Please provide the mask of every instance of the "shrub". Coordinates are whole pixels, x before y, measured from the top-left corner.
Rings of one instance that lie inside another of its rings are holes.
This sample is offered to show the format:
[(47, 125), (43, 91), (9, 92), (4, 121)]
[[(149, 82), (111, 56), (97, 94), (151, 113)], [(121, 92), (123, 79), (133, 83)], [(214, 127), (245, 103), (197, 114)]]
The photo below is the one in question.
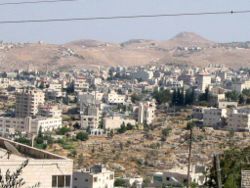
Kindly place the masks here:
[(76, 139), (83, 141), (87, 141), (89, 138), (87, 133), (86, 132), (82, 132), (82, 131), (78, 133), (77, 132)]

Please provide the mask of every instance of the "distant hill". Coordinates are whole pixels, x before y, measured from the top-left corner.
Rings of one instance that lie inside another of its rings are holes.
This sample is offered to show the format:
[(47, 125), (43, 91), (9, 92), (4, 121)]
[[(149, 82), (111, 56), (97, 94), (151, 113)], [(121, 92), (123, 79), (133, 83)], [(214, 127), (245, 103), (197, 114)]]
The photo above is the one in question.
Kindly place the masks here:
[(133, 66), (160, 63), (175, 63), (188, 64), (198, 66), (205, 66), (210, 63), (222, 64), (234, 68), (250, 66), (250, 42), (218, 43), (208, 40), (194, 33), (186, 32), (182, 32), (171, 39), (166, 41), (160, 41), (140, 39), (134, 39), (120, 44), (116, 43), (111, 43), (93, 40), (82, 40), (74, 41), (61, 45), (48, 44), (40, 42), (41, 43), (12, 44), (0, 43), (0, 70), (27, 69), (28, 65), (32, 65), (35, 69), (44, 70), (47, 66), (50, 70), (82, 68), (87, 68), (91, 69), (101, 66), (115, 66), (119, 65), (126, 66)]
[(195, 33), (189, 32), (184, 32), (177, 34), (175, 37), (167, 41), (162, 43), (163, 46), (167, 47), (171, 47), (173, 48), (178, 46), (181, 47), (191, 47), (195, 46), (206, 47), (211, 46), (215, 43), (213, 42), (208, 40)]

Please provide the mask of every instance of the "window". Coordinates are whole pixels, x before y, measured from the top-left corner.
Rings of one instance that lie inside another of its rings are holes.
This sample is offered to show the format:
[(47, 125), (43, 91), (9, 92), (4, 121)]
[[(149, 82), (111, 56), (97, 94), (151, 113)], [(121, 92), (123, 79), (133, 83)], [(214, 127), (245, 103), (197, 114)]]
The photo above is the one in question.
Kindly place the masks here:
[(97, 182), (97, 177), (94, 177), (94, 182)]
[(71, 186), (70, 185), (71, 180), (71, 176), (65, 176), (65, 182), (67, 187)]
[(114, 176), (112, 175), (110, 175), (110, 179), (113, 180), (114, 178)]
[(58, 187), (64, 187), (64, 176), (58, 176)]
[(56, 187), (57, 185), (57, 176), (52, 176), (52, 187)]
[(52, 175), (52, 187), (55, 188), (64, 188), (68, 187), (69, 188), (71, 183), (71, 176), (69, 175), (64, 176), (66, 175), (57, 175), (59, 176), (54, 175), (53, 177)]

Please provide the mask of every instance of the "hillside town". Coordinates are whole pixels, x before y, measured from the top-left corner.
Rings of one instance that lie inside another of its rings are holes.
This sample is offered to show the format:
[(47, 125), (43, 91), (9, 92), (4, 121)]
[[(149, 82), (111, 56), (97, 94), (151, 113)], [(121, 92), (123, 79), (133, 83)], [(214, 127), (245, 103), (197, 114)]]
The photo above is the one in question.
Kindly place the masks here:
[[(248, 188), (250, 176), (249, 154), (250, 150), (250, 72), (249, 68), (231, 69), (222, 65), (210, 64), (205, 67), (196, 67), (185, 65), (167, 64), (130, 67), (100, 67), (96, 70), (74, 69), (67, 71), (39, 71), (31, 69), (0, 73), (0, 163), (1, 171), (14, 170), (23, 165), (23, 171), (22, 176), (27, 186), (78, 188), (149, 187), (218, 187), (218, 173), (225, 188), (241, 187)], [(241, 161), (239, 166), (235, 165), (235, 161)]]

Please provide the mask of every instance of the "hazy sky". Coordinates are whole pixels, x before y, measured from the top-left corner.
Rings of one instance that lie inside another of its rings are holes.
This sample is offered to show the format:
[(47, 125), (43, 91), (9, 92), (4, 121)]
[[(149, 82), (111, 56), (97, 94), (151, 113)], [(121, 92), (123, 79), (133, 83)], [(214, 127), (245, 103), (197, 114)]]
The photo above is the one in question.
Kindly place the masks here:
[[(92, 39), (115, 42), (125, 41), (130, 39), (141, 38), (149, 39), (166, 40), (183, 31), (188, 31), (195, 32), (211, 40), (218, 41), (243, 41), (250, 40), (250, 14), (245, 14), (241, 15), (224, 15), (191, 17), (176, 17), (154, 18), (131, 20), (79, 21), (68, 23), (36, 23), (18, 24), (0, 25), (0, 40), (16, 42), (35, 42), (41, 40), (51, 43), (62, 43), (74, 40), (83, 39)], [(0, 6), (0, 20), (33, 19), (58, 18), (77, 17), (107, 16), (122, 15), (147, 14), (173, 13), (188, 12), (212, 11), (243, 10), (250, 9), (250, 0), (80, 0), (77, 2), (55, 3), (45, 4), (9, 6)], [(23, 0), (1, 0), (0, 2), (15, 2)]]

